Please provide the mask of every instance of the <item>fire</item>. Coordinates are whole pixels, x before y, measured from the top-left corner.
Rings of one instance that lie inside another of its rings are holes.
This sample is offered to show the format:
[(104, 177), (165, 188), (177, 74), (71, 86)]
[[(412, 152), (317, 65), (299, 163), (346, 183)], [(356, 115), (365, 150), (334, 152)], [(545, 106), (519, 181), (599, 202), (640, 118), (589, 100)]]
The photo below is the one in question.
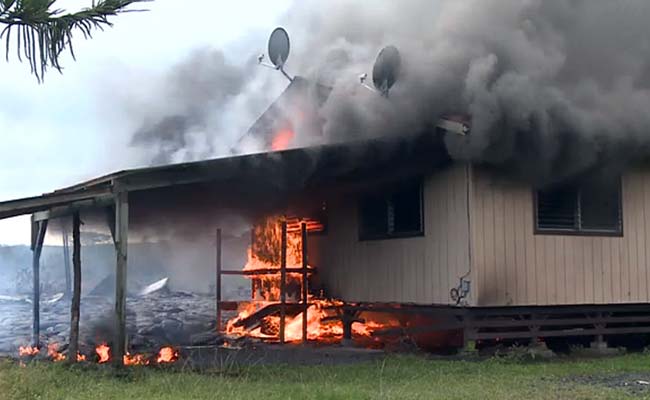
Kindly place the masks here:
[(278, 132), (273, 139), (271, 145), (271, 150), (276, 151), (284, 150), (288, 148), (295, 135), (293, 131), (289, 129), (285, 129)]
[(99, 358), (98, 363), (102, 364), (108, 362), (110, 359), (110, 348), (106, 343), (102, 343), (94, 349)]
[(54, 343), (49, 343), (51, 344), (48, 344), (47, 354), (54, 362), (63, 361), (66, 359), (66, 356), (58, 351), (58, 344)]
[[(57, 343), (49, 343), (47, 347), (47, 355), (53, 362), (63, 361), (67, 359), (66, 355), (58, 351), (59, 347)], [(35, 356), (39, 354), (41, 350), (37, 347), (25, 346), (19, 346), (19, 357), (28, 356)], [(86, 356), (82, 354), (78, 353), (77, 356), (77, 362), (86, 361)]]
[(124, 365), (147, 365), (150, 363), (149, 362), (143, 354), (139, 354), (131, 355), (131, 354), (127, 352), (127, 354), (123, 356), (123, 361)]
[[(123, 357), (123, 364), (127, 366), (144, 365), (150, 365), (151, 359), (144, 354), (137, 353), (133, 354), (127, 352)], [(177, 351), (170, 347), (164, 347), (159, 350), (156, 360), (159, 363), (169, 363), (177, 361), (179, 356)], [(110, 347), (105, 343), (103, 343), (96, 347), (95, 351), (99, 358), (98, 363), (106, 363), (110, 361)]]
[[(337, 305), (343, 305), (335, 300), (311, 299), (310, 303), (312, 303), (307, 310), (307, 340), (319, 340), (339, 338), (343, 336), (343, 329), (340, 323), (325, 323), (321, 320), (331, 315), (325, 308)], [(302, 326), (303, 312), (292, 318), (287, 318), (285, 325), (285, 340), (289, 342), (302, 340)], [(280, 322), (278, 317), (278, 324)]]
[[(236, 317), (228, 321), (226, 330), (228, 334), (241, 336), (245, 335), (257, 338), (275, 340), (279, 337), (280, 325), (279, 309), (281, 280), (280, 267), (280, 251), (282, 244), (281, 216), (272, 216), (257, 224), (253, 230), (253, 241), (248, 250), (248, 259), (243, 271), (257, 272), (246, 276), (252, 280), (252, 301), (242, 304)], [(302, 269), (302, 237), (300, 229), (287, 229), (286, 265), (288, 272), (285, 286), (287, 290), (286, 297), (287, 308), (293, 308), (293, 313), (287, 312), (285, 319), (285, 342), (302, 341), (303, 311), (295, 312), (296, 308), (301, 308), (302, 274), (294, 271)], [(341, 339), (343, 335), (342, 323), (336, 319), (336, 308), (343, 305), (342, 301), (334, 299), (323, 299), (308, 293), (307, 324), (307, 339), (318, 341), (333, 341)], [(352, 328), (354, 334), (369, 337), (373, 331), (381, 327), (381, 324), (372, 325), (355, 323)], [(247, 319), (266, 307), (277, 307), (260, 321), (251, 321)], [(311, 222), (314, 229), (323, 229), (322, 224)], [(297, 223), (292, 219), (292, 227), (307, 220), (301, 220)], [(313, 273), (313, 267), (308, 265), (308, 273)]]
[[(48, 346), (47, 354), (50, 359), (55, 362), (64, 361), (68, 358), (66, 355), (58, 351), (59, 347), (57, 343), (49, 343)], [(77, 362), (86, 361), (86, 356), (77, 352), (76, 358)]]
[(34, 356), (38, 355), (40, 351), (38, 347), (26, 346), (20, 346), (19, 349), (19, 356), (23, 357), (24, 356)]
[(156, 360), (158, 364), (165, 363), (170, 363), (174, 362), (179, 359), (178, 358), (179, 356), (178, 352), (171, 347), (162, 347), (159, 352)]
[[(156, 359), (158, 363), (171, 363), (177, 361), (179, 357), (179, 353), (171, 347), (162, 347), (158, 353)], [(149, 365), (152, 361), (152, 359), (143, 354), (132, 354), (128, 352), (123, 357), (123, 363), (128, 366), (139, 365)], [(47, 355), (52, 361), (57, 362), (66, 360), (67, 356), (59, 351), (59, 347), (57, 343), (49, 343), (47, 347)], [(95, 348), (95, 352), (98, 357), (98, 363), (102, 364), (110, 361), (110, 348), (106, 343), (102, 343)], [(37, 347), (25, 346), (19, 346), (19, 356), (36, 356), (40, 351)], [(77, 362), (82, 362), (87, 360), (86, 355), (77, 353), (76, 358)]]

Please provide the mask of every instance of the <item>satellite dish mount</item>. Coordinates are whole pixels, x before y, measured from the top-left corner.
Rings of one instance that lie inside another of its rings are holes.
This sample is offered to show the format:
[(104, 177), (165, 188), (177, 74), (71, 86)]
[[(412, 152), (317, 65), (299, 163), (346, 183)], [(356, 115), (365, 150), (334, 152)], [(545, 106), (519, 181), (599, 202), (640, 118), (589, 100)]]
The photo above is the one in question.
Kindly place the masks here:
[(390, 90), (397, 80), (399, 76), (401, 64), (401, 58), (399, 52), (395, 46), (386, 46), (379, 52), (373, 68), (373, 74), (372, 78), (374, 87), (372, 87), (365, 82), (368, 76), (366, 72), (359, 76), (360, 82), (364, 87), (385, 97), (388, 97)]
[(290, 42), (288, 34), (284, 28), (278, 26), (272, 33), (269, 39), (268, 46), (268, 55), (272, 64), (265, 62), (265, 54), (260, 54), (258, 57), (258, 61), (259, 65), (277, 70), (279, 70), (289, 81), (293, 81), (293, 78), (284, 70), (284, 66), (288, 58), (290, 50)]

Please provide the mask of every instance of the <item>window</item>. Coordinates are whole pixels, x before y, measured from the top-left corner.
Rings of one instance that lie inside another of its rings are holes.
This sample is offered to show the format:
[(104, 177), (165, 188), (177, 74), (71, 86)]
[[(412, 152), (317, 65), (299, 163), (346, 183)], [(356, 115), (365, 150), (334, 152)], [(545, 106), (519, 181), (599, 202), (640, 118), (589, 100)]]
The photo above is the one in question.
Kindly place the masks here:
[(360, 230), (359, 234), (361, 240), (383, 239), (398, 237), (421, 236), (423, 232), (422, 189), (420, 181), (405, 183), (382, 192), (364, 196), (360, 203)]
[(538, 233), (574, 233), (616, 235), (622, 234), (621, 181), (617, 179), (612, 182), (587, 182), (579, 185), (575, 184), (538, 191), (536, 195), (536, 227)]

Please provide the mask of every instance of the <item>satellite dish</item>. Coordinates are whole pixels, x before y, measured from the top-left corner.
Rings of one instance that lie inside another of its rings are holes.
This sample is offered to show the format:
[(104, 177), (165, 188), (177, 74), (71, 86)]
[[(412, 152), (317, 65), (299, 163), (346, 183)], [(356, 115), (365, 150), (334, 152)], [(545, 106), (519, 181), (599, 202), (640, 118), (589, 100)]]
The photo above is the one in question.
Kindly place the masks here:
[(290, 42), (288, 34), (284, 28), (278, 27), (272, 33), (269, 39), (268, 46), (268, 53), (272, 63), (274, 64), (277, 69), (282, 69), (289, 56), (290, 48)]
[(399, 75), (401, 63), (401, 58), (399, 52), (395, 46), (386, 46), (378, 54), (373, 70), (373, 83), (376, 89), (380, 91), (385, 96), (387, 96), (390, 89), (396, 81)]

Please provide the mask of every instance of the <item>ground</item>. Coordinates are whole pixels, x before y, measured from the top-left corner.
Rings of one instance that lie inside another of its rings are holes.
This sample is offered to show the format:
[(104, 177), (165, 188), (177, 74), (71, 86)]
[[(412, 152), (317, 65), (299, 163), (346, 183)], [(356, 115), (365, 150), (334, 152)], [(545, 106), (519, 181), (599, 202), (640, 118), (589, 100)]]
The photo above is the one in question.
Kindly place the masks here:
[(361, 363), (324, 366), (257, 366), (237, 367), (225, 364), (220, 369), (194, 372), (179, 364), (174, 369), (132, 368), (118, 377), (109, 367), (93, 365), (80, 365), (72, 368), (62, 364), (34, 363), (23, 366), (8, 360), (0, 362), (0, 398), (8, 400), (21, 399), (121, 399), (265, 399), (479, 399), (605, 399), (650, 398), (650, 354), (636, 354), (595, 360), (558, 359), (550, 361), (523, 361), (510, 358), (473, 361), (457, 361), (434, 359), (423, 356), (393, 356)]

